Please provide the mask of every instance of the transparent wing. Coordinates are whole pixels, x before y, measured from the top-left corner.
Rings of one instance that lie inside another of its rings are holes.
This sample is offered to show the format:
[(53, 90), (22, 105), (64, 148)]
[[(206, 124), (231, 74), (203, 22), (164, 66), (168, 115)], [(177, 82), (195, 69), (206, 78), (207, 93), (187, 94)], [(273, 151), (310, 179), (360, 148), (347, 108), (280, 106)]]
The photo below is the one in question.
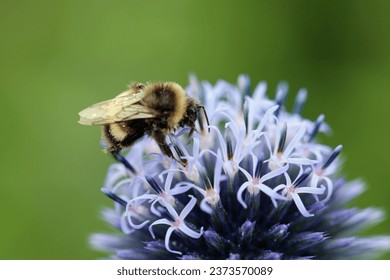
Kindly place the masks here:
[(80, 118), (79, 123), (85, 125), (101, 125), (108, 124), (125, 121), (133, 119), (154, 118), (155, 116), (154, 112), (150, 109), (140, 104), (139, 101), (144, 97), (144, 92), (135, 92), (130, 90), (120, 94), (115, 98), (97, 103), (83, 110), (79, 114)]

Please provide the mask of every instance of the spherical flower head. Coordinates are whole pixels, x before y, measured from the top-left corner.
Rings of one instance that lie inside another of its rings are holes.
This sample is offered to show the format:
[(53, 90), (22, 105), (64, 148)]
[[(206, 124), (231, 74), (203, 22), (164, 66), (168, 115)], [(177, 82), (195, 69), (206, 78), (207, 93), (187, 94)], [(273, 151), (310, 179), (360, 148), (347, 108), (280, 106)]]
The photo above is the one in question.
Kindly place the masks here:
[(200, 113), (196, 131), (189, 137), (189, 128), (180, 128), (166, 138), (176, 160), (162, 154), (155, 142), (149, 138), (144, 138), (120, 155), (115, 155), (118, 162), (110, 166), (102, 192), (114, 201), (114, 207), (103, 210), (103, 218), (118, 230), (117, 234), (93, 233), (90, 241), (94, 248), (111, 252), (114, 259), (341, 259), (374, 258), (390, 250), (390, 236), (358, 237), (358, 232), (383, 220), (383, 212), (374, 208), (361, 209), (347, 206), (349, 202), (364, 191), (364, 184), (359, 180), (348, 182), (339, 174), (341, 145), (333, 148), (316, 142), (316, 134), (330, 131), (321, 114), (314, 122), (304, 118), (300, 115), (308, 93), (303, 89), (298, 92), (292, 112), (286, 111), (287, 84), (278, 84), (275, 100), (266, 96), (266, 85), (263, 81), (252, 90), (248, 76), (241, 75), (236, 86), (221, 80), (214, 85), (206, 82), (199, 83), (193, 75), (187, 90), (188, 95), (199, 100), (207, 112), (208, 120)]

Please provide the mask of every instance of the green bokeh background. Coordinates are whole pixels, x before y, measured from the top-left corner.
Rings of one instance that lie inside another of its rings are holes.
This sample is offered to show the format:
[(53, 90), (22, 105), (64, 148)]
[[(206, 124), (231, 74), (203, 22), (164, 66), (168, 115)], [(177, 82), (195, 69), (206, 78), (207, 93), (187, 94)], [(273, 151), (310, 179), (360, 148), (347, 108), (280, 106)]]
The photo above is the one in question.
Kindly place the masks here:
[[(359, 206), (378, 206), (390, 213), (389, 130), (390, 76), (390, 1), (209, 1), (202, 0), (182, 1), (121, 1), (63, 0), (10, 1), (0, 0), (0, 102), (1, 106), (0, 207), (0, 259), (94, 259), (105, 255), (90, 249), (87, 240), (91, 232), (111, 230), (100, 220), (99, 213), (101, 207), (112, 204), (100, 191), (111, 158), (101, 152), (99, 144), (100, 130), (96, 127), (85, 127), (77, 123), (79, 111), (92, 103), (109, 98), (124, 90), (130, 81), (174, 80), (186, 86), (189, 73), (196, 73), (198, 77), (215, 83), (220, 78), (234, 83), (241, 72), (249, 74), (254, 84), (261, 80), (268, 81), (271, 97), (279, 80), (287, 80), (294, 95), (300, 87), (306, 87), (309, 91), (308, 103), (303, 114), (313, 120), (322, 112), (333, 129), (332, 137), (323, 137), (323, 142), (334, 147), (343, 143), (344, 171), (348, 179), (361, 178), (367, 182), (368, 191), (353, 203)], [(390, 234), (390, 224), (388, 220), (365, 234)], [(288, 105), (292, 103), (293, 95), (289, 96)]]

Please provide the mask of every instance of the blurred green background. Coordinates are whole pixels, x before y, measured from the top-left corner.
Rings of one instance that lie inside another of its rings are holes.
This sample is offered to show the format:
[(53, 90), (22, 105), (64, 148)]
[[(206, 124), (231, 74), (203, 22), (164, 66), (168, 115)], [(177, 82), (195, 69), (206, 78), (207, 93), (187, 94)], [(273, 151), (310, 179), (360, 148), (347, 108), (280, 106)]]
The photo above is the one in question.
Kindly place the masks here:
[[(100, 131), (98, 127), (86, 127), (78, 124), (78, 112), (88, 105), (111, 97), (124, 90), (131, 81), (173, 80), (186, 86), (189, 73), (196, 73), (199, 79), (215, 83), (219, 78), (235, 83), (238, 75), (244, 73), (250, 75), (253, 84), (265, 79), (269, 85), (269, 95), (273, 97), (277, 81), (286, 80), (290, 86), (289, 105), (300, 86), (309, 90), (308, 102), (303, 115), (314, 120), (322, 112), (333, 129), (333, 136), (323, 138), (323, 142), (334, 147), (339, 144), (344, 144), (345, 173), (348, 179), (363, 178), (367, 183), (368, 191), (353, 203), (359, 206), (376, 206), (385, 209), (390, 215), (389, 156), (390, 55), (390, 2), (382, 1), (231, 1), (124, 1), (63, 0), (10, 1), (0, 0), (0, 92), (1, 96), (0, 219), (0, 259), (94, 259), (106, 255), (90, 250), (87, 239), (91, 232), (111, 230), (100, 220), (99, 212), (102, 207), (112, 203), (99, 191), (112, 158), (101, 152), (99, 143)], [(370, 234), (390, 234), (390, 219), (365, 233)]]

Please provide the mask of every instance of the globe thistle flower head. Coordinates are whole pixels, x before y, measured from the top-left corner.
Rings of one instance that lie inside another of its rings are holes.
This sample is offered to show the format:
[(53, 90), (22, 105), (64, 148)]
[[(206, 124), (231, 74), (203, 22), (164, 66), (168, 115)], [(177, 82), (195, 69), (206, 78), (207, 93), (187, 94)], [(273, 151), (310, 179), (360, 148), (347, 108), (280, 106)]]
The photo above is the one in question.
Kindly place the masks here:
[(206, 82), (199, 83), (194, 76), (190, 77), (190, 84), (186, 90), (189, 95), (202, 103), (208, 116), (208, 122), (200, 116), (197, 130), (188, 138), (189, 128), (178, 129), (166, 139), (177, 160), (164, 156), (154, 141), (148, 138), (142, 139), (121, 155), (116, 155), (117, 163), (112, 164), (108, 171), (102, 192), (114, 201), (114, 207), (103, 210), (103, 218), (118, 230), (117, 234), (96, 233), (91, 236), (91, 243), (96, 249), (110, 251), (114, 259), (341, 259), (374, 258), (390, 249), (390, 236), (358, 237), (358, 232), (383, 220), (383, 211), (373, 208), (360, 209), (356, 207), (348, 208), (348, 203), (364, 191), (364, 185), (360, 180), (348, 182), (339, 174), (341, 145), (331, 148), (316, 141), (317, 133), (325, 133), (330, 130), (322, 114), (313, 122), (300, 115), (308, 95), (304, 88), (297, 93), (292, 111), (288, 112), (285, 107), (288, 89), (285, 83), (278, 84), (275, 100), (267, 96), (267, 85), (262, 81), (252, 90), (249, 77), (241, 75), (236, 86), (221, 80), (214, 85)]

